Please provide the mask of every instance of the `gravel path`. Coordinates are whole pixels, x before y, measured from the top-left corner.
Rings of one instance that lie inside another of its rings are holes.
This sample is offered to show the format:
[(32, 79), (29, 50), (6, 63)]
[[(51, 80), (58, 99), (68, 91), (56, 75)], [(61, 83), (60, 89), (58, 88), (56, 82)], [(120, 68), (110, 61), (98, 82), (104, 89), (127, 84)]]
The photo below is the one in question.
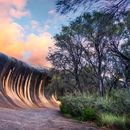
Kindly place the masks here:
[(48, 109), (49, 108), (33, 109), (16, 109), (0, 108), (0, 130), (97, 130), (99, 129), (88, 126), (84, 124), (78, 123), (75, 122), (70, 119), (67, 119), (63, 117), (62, 116), (58, 110)]

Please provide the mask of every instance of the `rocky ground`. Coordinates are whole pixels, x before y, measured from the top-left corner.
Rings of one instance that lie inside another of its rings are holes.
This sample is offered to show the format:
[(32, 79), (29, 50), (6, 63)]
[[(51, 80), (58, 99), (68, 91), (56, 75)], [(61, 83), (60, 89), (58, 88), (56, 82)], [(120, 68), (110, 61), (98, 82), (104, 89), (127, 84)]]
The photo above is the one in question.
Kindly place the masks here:
[(4, 108), (0, 108), (0, 130), (98, 130), (98, 128), (91, 127), (85, 124), (78, 123), (75, 121), (70, 120), (72, 119), (67, 119), (63, 117), (62, 116), (58, 110), (50, 109), (46, 108), (34, 109), (14, 109)]

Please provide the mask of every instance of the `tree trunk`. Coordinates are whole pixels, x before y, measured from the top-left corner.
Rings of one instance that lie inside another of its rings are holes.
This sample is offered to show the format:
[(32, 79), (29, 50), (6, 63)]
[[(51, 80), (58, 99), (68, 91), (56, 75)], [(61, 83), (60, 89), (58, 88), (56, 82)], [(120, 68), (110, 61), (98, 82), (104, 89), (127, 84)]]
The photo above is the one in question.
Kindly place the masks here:
[(75, 78), (76, 84), (80, 92), (83, 93), (83, 88), (81, 86), (79, 77), (78, 70), (76, 67), (74, 71), (75, 74)]
[(99, 92), (102, 97), (104, 94), (104, 85), (102, 77), (100, 75), (99, 80)]
[(98, 73), (99, 87), (99, 93), (102, 97), (104, 94), (104, 85), (102, 75), (102, 60), (100, 54), (98, 54)]
[(80, 92), (83, 93), (83, 88), (82, 88), (80, 83), (79, 76), (77, 75), (75, 75), (76, 85), (77, 85)]

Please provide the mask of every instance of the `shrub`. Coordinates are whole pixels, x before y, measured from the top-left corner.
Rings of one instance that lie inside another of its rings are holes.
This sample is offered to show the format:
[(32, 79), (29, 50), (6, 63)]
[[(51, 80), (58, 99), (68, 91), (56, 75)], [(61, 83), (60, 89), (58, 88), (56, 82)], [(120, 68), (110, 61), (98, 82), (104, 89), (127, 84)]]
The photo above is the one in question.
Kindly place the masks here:
[(109, 110), (109, 106), (111, 102), (110, 98), (107, 96), (103, 97), (98, 97), (95, 103), (95, 108), (100, 112), (108, 112)]
[(97, 116), (96, 110), (94, 108), (88, 107), (89, 108), (85, 108), (82, 113), (82, 119), (85, 120), (96, 120)]
[[(87, 116), (84, 114), (87, 114), (87, 109), (85, 109), (89, 107), (93, 108), (94, 106), (95, 100), (93, 96), (76, 96), (78, 97), (70, 95), (65, 97), (60, 98), (61, 104), (60, 108), (62, 113), (66, 114), (70, 114), (74, 117), (80, 117), (81, 120), (86, 118), (88, 117), (81, 117), (83, 116)], [(94, 113), (93, 110), (92, 112)], [(90, 112), (91, 114), (91, 111)]]
[[(65, 97), (61, 99), (61, 108), (60, 106), (61, 111), (65, 114), (70, 114), (74, 116), (77, 116), (81, 114), (79, 113), (80, 111), (80, 106), (81, 108), (80, 103), (78, 104), (79, 103), (75, 100), (70, 97), (72, 96), (69, 97)], [(67, 109), (67, 112), (62, 110), (64, 108), (66, 111)]]
[(127, 115), (126, 118), (126, 128), (129, 129), (130, 129), (130, 115)]
[[(121, 115), (127, 115), (130, 114), (130, 95), (128, 91), (124, 89), (120, 89), (122, 90), (111, 91), (113, 92), (109, 95), (105, 95), (104, 97), (89, 95), (70, 95), (60, 98), (61, 103), (61, 107), (60, 108), (62, 113), (67, 114), (73, 115), (72, 116), (77, 118), (77, 117), (81, 120), (93, 120), (97, 118), (96, 115), (97, 117), (96, 113), (111, 113), (111, 115), (104, 116), (104, 118), (102, 117), (105, 121), (105, 117), (106, 119), (114, 122), (114, 124), (120, 124), (124, 121), (121, 122)], [(129, 119), (128, 117), (127, 125), (129, 125), (130, 123)], [(120, 115), (119, 117), (118, 116), (112, 116), (112, 114), (116, 115)], [(120, 119), (118, 121), (117, 117), (119, 118)]]
[(123, 89), (119, 89), (121, 90), (116, 90), (112, 92), (111, 97), (110, 96), (111, 100), (109, 106), (109, 112), (110, 112), (114, 114), (130, 114), (130, 94), (127, 90)]
[(63, 105), (60, 105), (60, 109), (63, 114), (70, 114), (70, 111), (67, 106)]

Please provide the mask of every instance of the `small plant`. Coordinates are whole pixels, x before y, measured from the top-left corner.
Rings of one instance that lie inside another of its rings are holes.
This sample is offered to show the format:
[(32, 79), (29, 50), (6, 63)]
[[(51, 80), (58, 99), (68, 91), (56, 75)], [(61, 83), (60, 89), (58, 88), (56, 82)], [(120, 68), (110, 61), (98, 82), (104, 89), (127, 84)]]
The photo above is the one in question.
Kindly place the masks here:
[(90, 108), (85, 108), (82, 113), (82, 116), (83, 120), (96, 120), (97, 116), (96, 111), (95, 109), (88, 107)]
[(60, 111), (64, 114), (70, 114), (70, 111), (66, 105), (60, 105)]

